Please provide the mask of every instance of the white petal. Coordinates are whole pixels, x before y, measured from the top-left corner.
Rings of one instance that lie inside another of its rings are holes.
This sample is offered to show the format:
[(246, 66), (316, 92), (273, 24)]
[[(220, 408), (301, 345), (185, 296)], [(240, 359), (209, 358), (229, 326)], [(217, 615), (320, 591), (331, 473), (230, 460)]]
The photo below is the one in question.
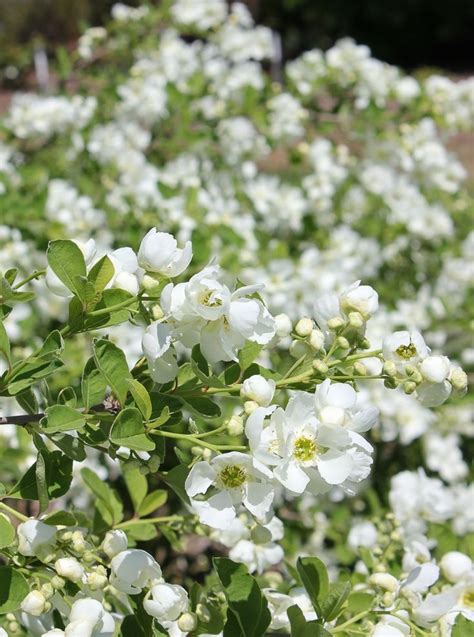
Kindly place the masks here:
[(225, 491), (221, 491), (207, 500), (202, 502), (192, 501), (193, 507), (197, 512), (202, 523), (217, 529), (228, 529), (236, 517), (235, 511), (230, 494)]
[(274, 473), (275, 477), (281, 482), (281, 484), (294, 493), (299, 494), (303, 493), (309, 481), (309, 477), (296, 463), (289, 461), (281, 464), (275, 468)]
[(318, 460), (318, 469), (323, 479), (329, 484), (341, 484), (350, 475), (353, 465), (353, 458), (347, 454), (343, 454), (335, 452), (329, 451)]
[(198, 494), (204, 494), (216, 480), (216, 473), (212, 466), (208, 462), (200, 461), (193, 466), (185, 481), (185, 489), (188, 496), (192, 498)]
[(243, 499), (244, 506), (257, 518), (262, 518), (270, 511), (274, 497), (274, 490), (271, 484), (265, 483), (248, 482), (246, 492)]

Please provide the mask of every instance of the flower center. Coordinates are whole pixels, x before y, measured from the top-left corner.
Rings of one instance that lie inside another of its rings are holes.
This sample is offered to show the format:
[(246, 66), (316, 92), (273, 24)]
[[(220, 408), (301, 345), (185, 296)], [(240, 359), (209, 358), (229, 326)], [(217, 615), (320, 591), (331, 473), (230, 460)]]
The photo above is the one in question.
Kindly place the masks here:
[(219, 476), (220, 480), (226, 488), (237, 488), (242, 486), (246, 481), (247, 477), (247, 473), (245, 467), (238, 465), (227, 465), (220, 471)]
[(407, 345), (400, 345), (395, 351), (398, 356), (403, 359), (408, 360), (412, 358), (417, 355), (417, 350), (414, 344), (411, 343)]
[(222, 300), (215, 295), (213, 299), (214, 291), (212, 290), (208, 290), (203, 292), (200, 296), (199, 300), (200, 304), (211, 308), (218, 307), (222, 306)]
[(462, 596), (460, 601), (462, 605), (470, 609), (474, 609), (474, 589), (472, 589), (464, 592)]
[(313, 460), (322, 450), (322, 448), (318, 446), (313, 438), (309, 436), (302, 435), (297, 438), (294, 443), (293, 450), (293, 455), (296, 460), (300, 462), (307, 462)]

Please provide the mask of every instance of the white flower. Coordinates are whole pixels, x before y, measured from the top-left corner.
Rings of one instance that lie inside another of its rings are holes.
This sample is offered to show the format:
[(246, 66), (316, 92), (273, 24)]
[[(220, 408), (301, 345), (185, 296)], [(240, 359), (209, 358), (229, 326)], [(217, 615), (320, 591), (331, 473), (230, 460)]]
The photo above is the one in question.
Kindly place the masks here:
[(459, 582), (470, 574), (473, 568), (473, 563), (469, 556), (463, 553), (456, 551), (451, 551), (442, 556), (440, 563), (441, 571), (448, 581), (455, 583)]
[(383, 615), (374, 627), (371, 637), (408, 637), (410, 634), (410, 626), (400, 618), (393, 615)]
[(398, 371), (403, 371), (407, 365), (415, 366), (429, 355), (429, 350), (421, 334), (416, 331), (400, 331), (392, 333), (390, 336), (384, 338), (382, 346), (385, 361), (393, 361)]
[(128, 549), (117, 554), (111, 561), (111, 572), (110, 581), (113, 586), (124, 593), (131, 594), (138, 594), (145, 587), (156, 580), (160, 580), (162, 576), (161, 568), (151, 555), (145, 551), (138, 549)]
[[(238, 452), (230, 452), (219, 455), (209, 462), (203, 461), (196, 463), (192, 468), (185, 482), (185, 489), (202, 523), (218, 529), (228, 529), (235, 519), (238, 510), (242, 504), (252, 515), (259, 519), (264, 518), (270, 512), (274, 496), (273, 486), (266, 481), (272, 477), (270, 471), (249, 455)], [(197, 500), (195, 496), (208, 495), (207, 499)], [(212, 489), (211, 495), (207, 493)]]
[(419, 365), (419, 370), (425, 380), (431, 383), (441, 383), (446, 380), (450, 372), (450, 361), (446, 356), (432, 355), (425, 358)]
[(178, 249), (176, 239), (170, 234), (156, 231), (156, 228), (152, 228), (145, 236), (141, 242), (138, 254), (138, 262), (141, 268), (147, 271), (157, 273), (167, 277), (175, 277), (182, 273), (188, 266), (192, 258), (192, 246), (190, 241), (187, 241), (183, 249)]
[(112, 637), (115, 632), (115, 622), (113, 616), (105, 610), (101, 603), (97, 600), (92, 598), (84, 598), (75, 601), (72, 606), (69, 617), (69, 622), (65, 630), (65, 637)]
[(366, 319), (370, 318), (378, 309), (378, 293), (370, 286), (364, 285), (360, 285), (360, 280), (354, 283), (340, 295), (340, 307), (348, 314), (352, 311), (357, 311)]
[(374, 524), (369, 521), (363, 521), (352, 526), (348, 535), (348, 544), (352, 549), (356, 549), (361, 546), (369, 548), (375, 546), (377, 539), (377, 530)]
[[(314, 396), (304, 392), (295, 392), (285, 410), (278, 408), (258, 408), (249, 417), (246, 424), (246, 432), (252, 453), (258, 461), (272, 468), (274, 477), (293, 494), (302, 494), (306, 489), (316, 494), (329, 490), (331, 485), (342, 485), (346, 480), (359, 481), (367, 475), (370, 468), (372, 447), (360, 436), (354, 432), (348, 432), (342, 427), (329, 426), (320, 422), (316, 416)], [(270, 421), (264, 427), (264, 420), (271, 413)]]
[(139, 267), (137, 257), (133, 250), (128, 247), (123, 247), (112, 252), (108, 256), (114, 267), (115, 272), (111, 284), (112, 287), (122, 289), (133, 295), (137, 294), (140, 286), (139, 282), (143, 274), (143, 270)]
[[(327, 425), (343, 427), (354, 432), (360, 433), (368, 431), (376, 424), (379, 412), (377, 408), (373, 407), (368, 407), (364, 409), (359, 409), (357, 405), (357, 399), (358, 395), (352, 386), (346, 383), (332, 383), (328, 378), (324, 382), (317, 386), (315, 394), (315, 404), (317, 416), (321, 422)], [(360, 438), (351, 435), (353, 440), (360, 442)]]
[(31, 591), (23, 600), (21, 604), (21, 609), (25, 612), (31, 615), (36, 616), (40, 616), (45, 612), (45, 608), (46, 600), (43, 594), (39, 591)]
[[(41, 637), (65, 637), (65, 633), (62, 629), (56, 628), (52, 629), (47, 631), (48, 632), (43, 633)], [(8, 637), (7, 633), (6, 635), (6, 632), (4, 636), (0, 631), (0, 637)]]
[(174, 621), (178, 619), (180, 615), (188, 609), (189, 602), (187, 592), (181, 586), (164, 583), (160, 583), (152, 587), (149, 594), (143, 603), (145, 611), (150, 615), (156, 618), (159, 622), (166, 621)]
[(268, 406), (272, 401), (276, 385), (272, 379), (266, 379), (260, 375), (253, 375), (245, 380), (242, 384), (241, 390), (241, 394), (243, 397), (256, 402), (261, 406)]
[(102, 543), (102, 548), (103, 550), (109, 558), (112, 558), (119, 553), (127, 549), (128, 544), (128, 540), (127, 536), (125, 532), (119, 529), (115, 530), (111, 530), (107, 532), (104, 539)]
[(276, 334), (279, 338), (283, 338), (288, 337), (292, 330), (292, 324), (291, 320), (286, 313), (280, 313), (274, 317)]
[(39, 556), (45, 554), (51, 550), (55, 546), (56, 527), (44, 523), (38, 520), (28, 520), (18, 526), (17, 531), (19, 542), (18, 551), (25, 556)]
[(73, 582), (77, 582), (81, 580), (84, 574), (84, 569), (76, 559), (71, 557), (65, 557), (57, 560), (54, 565), (55, 569), (59, 576), (63, 577)]
[(158, 383), (165, 383), (174, 380), (178, 372), (178, 365), (176, 359), (176, 353), (172, 344), (172, 340), (171, 331), (169, 326), (157, 321), (147, 327), (142, 340), (143, 353), (147, 359), (151, 377)]
[(288, 608), (296, 604), (300, 608), (307, 622), (317, 619), (313, 606), (306, 592), (303, 588), (298, 587), (291, 590), (289, 596), (269, 589), (262, 589), (267, 600), (272, 619), (270, 628), (277, 631), (289, 628), (289, 621), (287, 613)]

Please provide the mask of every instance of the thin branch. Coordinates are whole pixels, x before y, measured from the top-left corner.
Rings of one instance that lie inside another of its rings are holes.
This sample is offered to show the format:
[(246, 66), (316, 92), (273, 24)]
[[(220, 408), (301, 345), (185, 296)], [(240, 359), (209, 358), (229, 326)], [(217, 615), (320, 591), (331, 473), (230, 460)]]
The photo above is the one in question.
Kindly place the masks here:
[[(36, 414), (30, 414), (10, 416), (0, 416), (0, 425), (6, 425), (10, 424), (13, 425), (24, 426), (34, 422), (38, 422), (47, 414), (43, 413), (38, 413)], [(111, 414), (116, 414), (120, 409), (118, 403), (109, 397), (105, 399), (103, 403), (98, 404), (91, 407), (87, 410), (77, 410), (83, 413), (96, 412), (107, 412)]]

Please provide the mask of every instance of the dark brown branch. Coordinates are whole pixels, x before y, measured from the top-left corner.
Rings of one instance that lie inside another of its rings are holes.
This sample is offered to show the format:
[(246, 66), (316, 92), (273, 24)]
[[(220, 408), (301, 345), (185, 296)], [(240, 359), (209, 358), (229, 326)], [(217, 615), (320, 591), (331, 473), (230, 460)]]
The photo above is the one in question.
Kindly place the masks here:
[[(36, 414), (30, 414), (11, 416), (0, 416), (0, 425), (5, 425), (9, 424), (13, 425), (24, 426), (34, 422), (38, 422), (47, 414), (43, 413), (38, 413)], [(117, 413), (120, 409), (118, 402), (114, 399), (110, 398), (106, 398), (103, 403), (92, 406), (88, 411), (93, 412), (101, 412), (105, 411), (112, 414)], [(83, 412), (86, 410), (78, 410)]]

